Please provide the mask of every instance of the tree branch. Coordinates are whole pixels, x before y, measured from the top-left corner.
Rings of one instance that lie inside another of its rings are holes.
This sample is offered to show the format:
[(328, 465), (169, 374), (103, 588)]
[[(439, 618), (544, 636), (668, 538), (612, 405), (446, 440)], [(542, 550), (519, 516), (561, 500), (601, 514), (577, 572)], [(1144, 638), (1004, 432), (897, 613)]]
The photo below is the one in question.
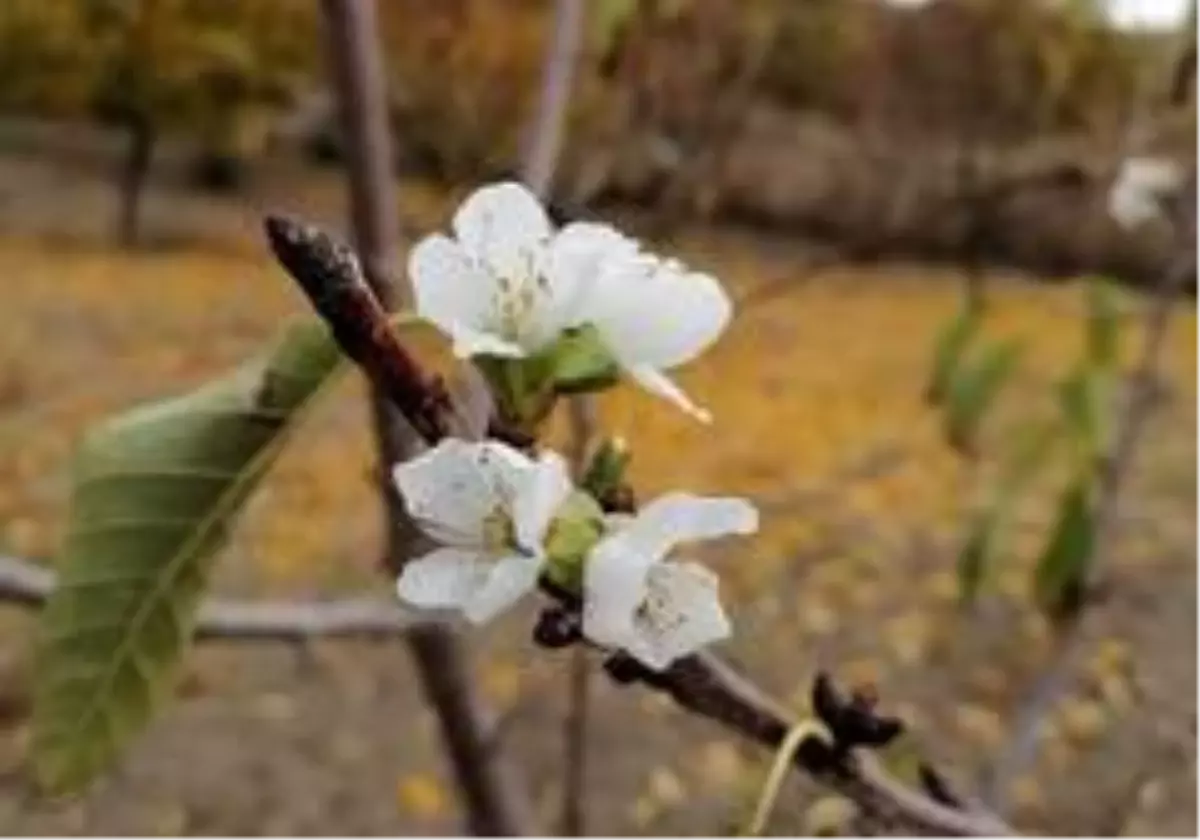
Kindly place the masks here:
[[(854, 800), (867, 813), (911, 833), (963, 836), (991, 836), (1015, 833), (1004, 822), (988, 814), (953, 808), (920, 791), (905, 787), (866, 755), (854, 750), (832, 767), (817, 768), (801, 746), (797, 765), (813, 773), (814, 777)], [(763, 691), (706, 652), (680, 660), (661, 675), (638, 673), (631, 677), (669, 695), (681, 708), (719, 723), (753, 741), (772, 747), (780, 744), (791, 724), (787, 712), (768, 699)], [(381, 376), (381, 372), (399, 369), (394, 360), (386, 358), (361, 359), (362, 355), (404, 353), (407, 364), (416, 364), (397, 341), (369, 341), (354, 346), (355, 357), (369, 377)], [(306, 236), (289, 240), (294, 247), (328, 251), (336, 247), (329, 236), (305, 225)], [(311, 287), (310, 297), (316, 304), (327, 296), (318, 271), (300, 281)], [(451, 410), (441, 398), (428, 393), (424, 400), (409, 401), (431, 412)], [(403, 383), (401, 394), (419, 392), (430, 379), (417, 371), (411, 382)], [(361, 324), (336, 326), (333, 335), (372, 335)], [(369, 325), (383, 315), (359, 310)], [(435, 422), (431, 416), (428, 429), (447, 428), (448, 419)], [(298, 255), (304, 265), (319, 265), (319, 261)], [(281, 223), (277, 220), (268, 222), (268, 232)], [(329, 310), (318, 306), (318, 314), (326, 315)], [(335, 277), (327, 282), (335, 285), (342, 281)]]
[[(253, 601), (211, 599), (202, 603), (194, 632), (197, 639), (212, 640), (301, 642), (321, 638), (395, 638), (419, 626), (442, 623), (404, 610), (394, 603), (371, 598), (349, 598), (315, 602)], [(36, 608), (43, 606), (55, 586), (55, 575), (51, 571), (14, 557), (0, 556), (0, 602)]]

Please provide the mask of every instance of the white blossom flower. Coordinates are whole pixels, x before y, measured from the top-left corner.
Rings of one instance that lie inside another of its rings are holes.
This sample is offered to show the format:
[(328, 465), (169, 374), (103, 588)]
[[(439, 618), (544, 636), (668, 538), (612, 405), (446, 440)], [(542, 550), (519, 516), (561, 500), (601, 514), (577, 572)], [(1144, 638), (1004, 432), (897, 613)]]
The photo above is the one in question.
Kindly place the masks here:
[(734, 534), (750, 534), (758, 527), (758, 511), (747, 501), (734, 498), (705, 498), (679, 493), (657, 498), (592, 549), (584, 569), (583, 631), (588, 638), (603, 646), (622, 649), (649, 667), (661, 671), (677, 659), (730, 634), (730, 625), (719, 601), (717, 575), (697, 564), (666, 559), (668, 552), (679, 543)]
[(730, 320), (733, 306), (718, 281), (710, 275), (693, 272), (674, 259), (663, 260), (648, 254), (611, 254), (588, 289), (581, 310), (582, 319), (596, 327), (614, 359), (643, 388), (670, 401), (703, 422), (710, 422), (711, 414), (695, 405), (663, 371), (691, 361), (716, 340)]
[(460, 359), (480, 354), (514, 358), (528, 356), (555, 340), (565, 328), (577, 324), (582, 283), (595, 273), (597, 264), (607, 255), (636, 252), (636, 244), (607, 226), (587, 223), (571, 224), (556, 234), (538, 199), (519, 183), (505, 182), (480, 188), (465, 200), (452, 219), (454, 239), (438, 233), (424, 238), (411, 252), (408, 265), (415, 292), (417, 312), (448, 334)]
[(711, 276), (686, 270), (680, 263), (640, 253), (638, 243), (607, 225), (583, 222), (570, 224), (556, 232), (535, 196), (517, 183), (508, 182), (482, 187), (465, 201), (452, 220), (455, 239), (437, 233), (420, 241), (409, 257), (409, 272), (414, 286), (417, 311), (449, 335), (460, 358), (483, 354), (513, 358), (528, 356), (549, 345), (566, 329), (593, 324), (612, 357), (643, 387), (669, 399), (703, 420), (708, 418), (661, 372), (691, 360), (714, 341), (728, 322), (733, 308), (719, 283)]
[(1123, 228), (1133, 228), (1157, 218), (1162, 214), (1164, 200), (1181, 187), (1184, 179), (1183, 167), (1173, 161), (1164, 158), (1134, 157), (1124, 161), (1108, 195), (1108, 212)]
[(545, 558), (544, 539), (555, 513), (573, 489), (564, 460), (554, 452), (545, 452), (536, 461), (500, 442), (469, 442), (449, 437), (431, 450), (394, 467), (394, 477), (408, 512), (427, 535), (441, 546), (406, 564), (396, 585), (400, 598), (421, 607), (461, 609), (468, 620), (479, 623), (491, 618), (534, 587)]

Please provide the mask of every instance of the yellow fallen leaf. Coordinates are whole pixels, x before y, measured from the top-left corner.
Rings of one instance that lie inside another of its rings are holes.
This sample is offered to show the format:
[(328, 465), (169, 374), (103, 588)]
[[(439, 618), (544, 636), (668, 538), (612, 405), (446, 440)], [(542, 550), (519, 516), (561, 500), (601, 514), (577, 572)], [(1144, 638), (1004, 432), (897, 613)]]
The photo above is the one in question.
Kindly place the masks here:
[(450, 799), (439, 779), (428, 773), (415, 773), (401, 777), (398, 781), (396, 791), (398, 805), (402, 811), (408, 815), (421, 819), (433, 819), (443, 816), (448, 810)]

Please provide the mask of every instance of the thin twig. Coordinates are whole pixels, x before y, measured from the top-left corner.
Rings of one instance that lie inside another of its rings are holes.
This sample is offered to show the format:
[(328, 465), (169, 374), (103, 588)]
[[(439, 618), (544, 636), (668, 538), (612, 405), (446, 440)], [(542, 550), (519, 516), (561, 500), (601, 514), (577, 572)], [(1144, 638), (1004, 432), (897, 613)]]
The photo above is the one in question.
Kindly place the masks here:
[[(419, 625), (443, 623), (404, 610), (394, 602), (370, 598), (349, 598), (309, 602), (210, 599), (202, 603), (194, 632), (196, 638), (206, 640), (302, 642), (321, 638), (357, 638), (378, 639), (399, 637)], [(54, 572), (15, 557), (0, 556), (0, 602), (37, 608), (43, 606), (55, 587)]]
[[(832, 772), (798, 764), (819, 780), (854, 800), (863, 811), (906, 832), (961, 836), (995, 836), (1015, 833), (1002, 820), (987, 813), (957, 809), (937, 801), (922, 791), (908, 788), (893, 778), (868, 755), (853, 753)], [(683, 709), (721, 724), (747, 738), (768, 747), (777, 747), (793, 724), (789, 714), (753, 684), (707, 652), (679, 660), (649, 686), (666, 693)], [(368, 376), (391, 367), (387, 360), (378, 359), (360, 363)], [(394, 345), (388, 342), (375, 342), (364, 345), (367, 352), (389, 352)], [(414, 385), (430, 381), (425, 375), (414, 378)], [(438, 400), (428, 400), (428, 405), (442, 405)]]

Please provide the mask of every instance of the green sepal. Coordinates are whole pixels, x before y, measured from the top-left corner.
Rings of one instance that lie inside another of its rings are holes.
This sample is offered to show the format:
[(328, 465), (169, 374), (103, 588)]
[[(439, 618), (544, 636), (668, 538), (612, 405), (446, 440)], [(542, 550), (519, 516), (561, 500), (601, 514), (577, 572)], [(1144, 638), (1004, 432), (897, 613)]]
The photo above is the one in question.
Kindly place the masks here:
[(620, 380), (620, 368), (594, 325), (587, 324), (566, 331), (551, 345), (538, 356), (545, 355), (550, 376), (555, 392), (562, 394), (574, 394), (601, 391), (614, 385)]
[(548, 530), (545, 542), (547, 559), (545, 573), (552, 583), (569, 592), (582, 593), (584, 564), (588, 554), (604, 534), (604, 515), (598, 503), (589, 494), (575, 490), (564, 503)]
[(631, 456), (625, 441), (620, 437), (604, 439), (589, 461), (586, 469), (580, 482), (580, 486), (589, 492), (595, 499), (604, 499), (617, 491), (621, 485)]

